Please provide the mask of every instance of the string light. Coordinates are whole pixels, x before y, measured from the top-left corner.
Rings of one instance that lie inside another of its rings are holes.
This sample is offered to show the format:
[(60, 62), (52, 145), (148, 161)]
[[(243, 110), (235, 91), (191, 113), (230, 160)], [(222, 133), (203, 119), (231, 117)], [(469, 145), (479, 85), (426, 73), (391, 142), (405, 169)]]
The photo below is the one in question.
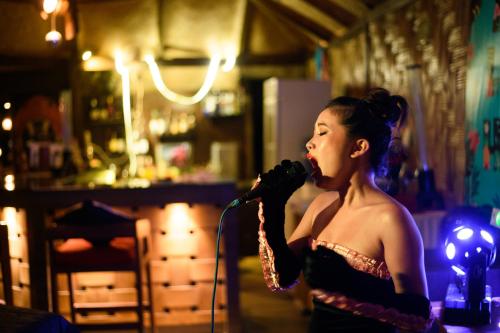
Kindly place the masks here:
[(236, 55), (234, 51), (232, 50), (228, 52), (228, 53), (226, 56), (225, 61), (222, 67), (222, 69), (224, 72), (228, 72), (232, 70), (234, 67), (236, 63)]
[(5, 102), (3, 106), (5, 110), (9, 110), (11, 107), (11, 103), (9, 102)]
[(158, 66), (152, 55), (147, 55), (144, 60), (148, 65), (155, 85), (159, 92), (167, 99), (182, 105), (192, 105), (197, 103), (205, 97), (210, 90), (216, 78), (218, 69), (220, 65), (221, 59), (220, 54), (216, 53), (211, 58), (203, 84), (197, 92), (192, 96), (185, 96), (177, 93), (169, 89), (164, 83)]

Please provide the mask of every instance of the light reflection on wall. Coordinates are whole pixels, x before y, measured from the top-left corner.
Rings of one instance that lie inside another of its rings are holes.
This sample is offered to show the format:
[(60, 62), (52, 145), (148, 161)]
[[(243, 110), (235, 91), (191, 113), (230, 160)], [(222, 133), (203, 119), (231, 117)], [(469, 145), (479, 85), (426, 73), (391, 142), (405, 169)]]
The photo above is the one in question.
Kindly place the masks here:
[(168, 232), (174, 237), (182, 237), (186, 236), (193, 227), (193, 223), (192, 218), (190, 215), (190, 209), (188, 203), (177, 203), (173, 204), (169, 204), (165, 206), (165, 215), (166, 219), (165, 226)]

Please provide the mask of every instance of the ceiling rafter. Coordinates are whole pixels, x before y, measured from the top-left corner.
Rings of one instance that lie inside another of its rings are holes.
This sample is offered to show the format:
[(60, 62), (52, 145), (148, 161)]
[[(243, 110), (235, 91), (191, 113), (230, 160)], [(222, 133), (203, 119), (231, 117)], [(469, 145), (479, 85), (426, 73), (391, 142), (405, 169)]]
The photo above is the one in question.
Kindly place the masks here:
[(360, 19), (356, 25), (355, 25), (341, 37), (330, 40), (330, 45), (333, 46), (339, 45), (355, 36), (361, 32), (366, 30), (368, 23), (377, 19), (388, 13), (393, 12), (413, 2), (413, 0), (386, 0), (379, 4), (368, 13), (364, 18)]
[(255, 14), (254, 7), (249, 4), (249, 0), (245, 0), (245, 8), (243, 22), (243, 26), (241, 31), (240, 42), (240, 55), (245, 55), (249, 52), (249, 48), (251, 28), (251, 22), (253, 19)]
[(364, 17), (368, 14), (370, 10), (369, 9), (362, 1), (358, 0), (348, 0), (350, 1), (342, 0), (325, 0), (334, 4), (335, 5), (340, 7), (344, 9), (353, 15), (357, 17)]
[(346, 27), (349, 27), (355, 24), (359, 19), (359, 18), (343, 8), (334, 4), (331, 0), (307, 0), (308, 4), (309, 3), (325, 14), (328, 15), (342, 24)]
[(299, 15), (321, 26), (337, 36), (343, 35), (347, 30), (345, 26), (338, 21), (307, 2), (303, 0), (272, 0), (269, 2), (274, 2), (286, 7), (293, 11)]
[[(328, 31), (320, 27), (315, 27), (315, 29), (310, 29), (306, 27), (290, 17), (291, 14), (296, 18), (295, 12), (290, 13), (289, 9), (271, 1), (255, 0), (250, 0), (253, 5), (263, 14), (268, 18), (278, 23), (280, 27), (283, 27), (287, 29), (293, 29), (302, 36), (303, 36), (313, 44), (318, 45), (322, 45), (332, 38), (332, 34)], [(320, 30), (319, 32), (315, 30)]]

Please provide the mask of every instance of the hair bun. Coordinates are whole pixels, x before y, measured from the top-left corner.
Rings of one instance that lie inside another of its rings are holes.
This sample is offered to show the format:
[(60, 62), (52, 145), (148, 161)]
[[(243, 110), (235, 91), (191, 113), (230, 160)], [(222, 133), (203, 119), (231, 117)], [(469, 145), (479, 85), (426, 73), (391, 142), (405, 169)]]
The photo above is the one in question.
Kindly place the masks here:
[(406, 118), (408, 105), (406, 99), (398, 95), (391, 95), (389, 91), (383, 88), (374, 88), (369, 91), (367, 97), (363, 100), (366, 104), (371, 114), (375, 117), (381, 120), (388, 125), (392, 127), (399, 123), (399, 125), (403, 123)]

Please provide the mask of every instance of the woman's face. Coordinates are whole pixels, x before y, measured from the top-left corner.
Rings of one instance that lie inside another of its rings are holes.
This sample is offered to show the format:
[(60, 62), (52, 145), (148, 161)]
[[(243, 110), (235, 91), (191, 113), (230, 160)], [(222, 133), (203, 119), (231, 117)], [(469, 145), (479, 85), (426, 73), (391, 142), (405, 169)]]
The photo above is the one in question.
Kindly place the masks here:
[(340, 118), (333, 112), (329, 109), (325, 109), (319, 115), (316, 121), (312, 138), (307, 142), (306, 147), (309, 152), (307, 156), (311, 162), (313, 167), (312, 177), (318, 187), (330, 190), (336, 190), (343, 186), (348, 179), (352, 164), (352, 160), (350, 156), (353, 140), (348, 137), (347, 128), (340, 124)]

